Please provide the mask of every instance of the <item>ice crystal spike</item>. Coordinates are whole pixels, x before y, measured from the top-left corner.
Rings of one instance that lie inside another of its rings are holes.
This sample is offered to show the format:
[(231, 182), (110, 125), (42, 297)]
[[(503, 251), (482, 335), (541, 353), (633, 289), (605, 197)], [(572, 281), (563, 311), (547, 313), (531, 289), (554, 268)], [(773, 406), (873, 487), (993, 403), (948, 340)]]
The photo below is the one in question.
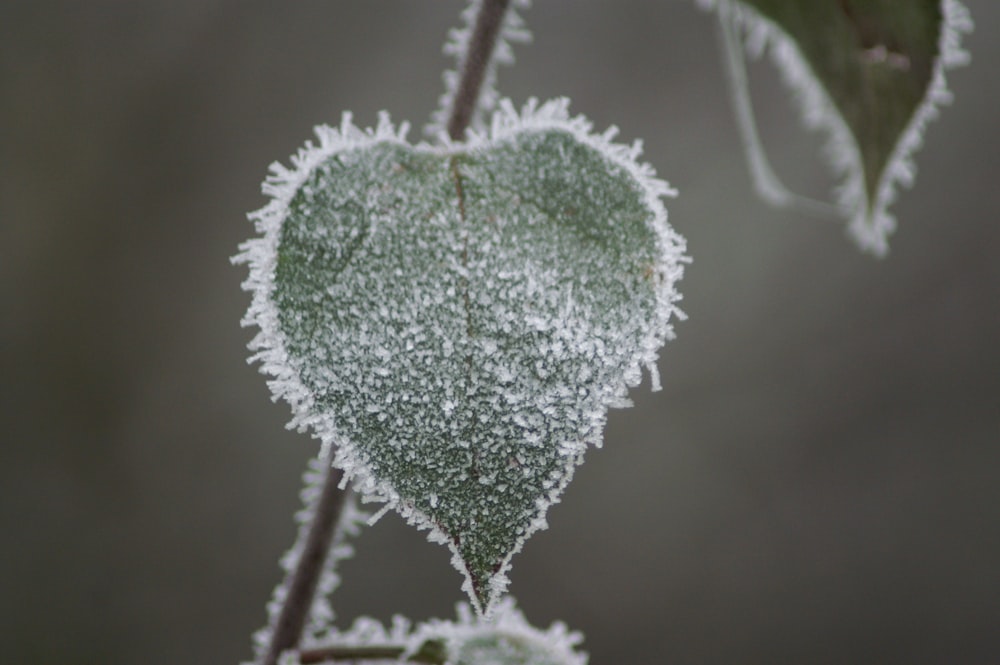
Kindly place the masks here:
[[(973, 29), (969, 11), (957, 0), (868, 0), (802, 2), (795, 0), (699, 0), (700, 5), (717, 10), (722, 20), (736, 25), (745, 35), (746, 48), (753, 56), (767, 49), (799, 104), (806, 124), (829, 134), (827, 154), (841, 181), (835, 194), (838, 211), (849, 222), (848, 231), (862, 248), (880, 257), (888, 251), (888, 236), (895, 230), (896, 220), (889, 210), (900, 185), (912, 186), (916, 169), (911, 156), (921, 145), (926, 126), (951, 99), (945, 80), (945, 71), (968, 62), (969, 54), (961, 48), (961, 36)], [(772, 186), (772, 200), (790, 197), (777, 184), (760, 155), (751, 155), (751, 160), (766, 172), (756, 174), (757, 182)], [(755, 136), (744, 137), (749, 151), (760, 150)]]
[(518, 111), (503, 101), (487, 131), (446, 147), (413, 146), (384, 118), (375, 130), (360, 131), (346, 117), (340, 129), (318, 128), (319, 146), (310, 144), (293, 159), (293, 169), (275, 168), (265, 186), (273, 201), (252, 216), (260, 235), (244, 244), (236, 260), (250, 264), (246, 288), (254, 295), (245, 322), (261, 329), (250, 345), (273, 391), (292, 406), (294, 426), (308, 430), (336, 451), (334, 460), (366, 499), (382, 501), (451, 549), (475, 608), (485, 613), (505, 591), (510, 560), (531, 533), (544, 527), (547, 507), (556, 502), (589, 444), (600, 444), (607, 408), (625, 403), (627, 388), (639, 382), (642, 367), (654, 368), (659, 347), (670, 337), (685, 244), (669, 227), (660, 197), (673, 192), (636, 158), (638, 148), (613, 144), (559, 100)]

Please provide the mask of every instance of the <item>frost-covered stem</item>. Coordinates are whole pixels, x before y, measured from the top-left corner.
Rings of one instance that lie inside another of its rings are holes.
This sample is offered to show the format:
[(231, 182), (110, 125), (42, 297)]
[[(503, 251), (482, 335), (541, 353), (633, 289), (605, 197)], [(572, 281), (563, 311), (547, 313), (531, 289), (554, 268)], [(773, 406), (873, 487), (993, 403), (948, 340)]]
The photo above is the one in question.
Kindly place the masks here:
[(510, 0), (482, 0), (465, 57), (460, 81), (453, 100), (451, 112), (447, 126), (448, 135), (454, 141), (460, 141), (470, 123), (478, 103), (480, 92), (505, 14)]
[(404, 652), (404, 647), (398, 646), (336, 646), (301, 651), (299, 655), (299, 662), (303, 665), (309, 665), (331, 661), (390, 660), (398, 660)]
[(325, 560), (328, 555), (336, 528), (343, 510), (348, 490), (341, 490), (339, 486), (344, 472), (329, 465), (321, 494), (317, 501), (313, 519), (304, 548), (293, 572), (291, 581), (268, 645), (267, 651), (261, 665), (276, 665), (281, 653), (298, 645), (322, 574)]
[[(342, 661), (353, 662), (379, 660), (393, 661), (398, 662), (405, 652), (405, 648), (401, 646), (384, 645), (374, 645), (370, 646), (341, 646), (325, 647), (302, 651), (299, 655), (299, 662), (303, 665), (312, 665), (320, 663)], [(421, 663), (429, 665), (443, 665), (444, 660), (431, 653), (419, 652), (408, 657), (406, 662)]]

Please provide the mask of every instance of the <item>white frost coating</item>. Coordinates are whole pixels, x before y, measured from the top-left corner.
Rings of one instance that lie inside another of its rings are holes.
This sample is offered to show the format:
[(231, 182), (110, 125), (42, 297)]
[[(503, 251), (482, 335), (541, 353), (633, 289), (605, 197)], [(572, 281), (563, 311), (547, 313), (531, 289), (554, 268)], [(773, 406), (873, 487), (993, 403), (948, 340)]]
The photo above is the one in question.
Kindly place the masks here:
[[(351, 112), (344, 112), (339, 129), (322, 124), (314, 129), (320, 145), (307, 141), (304, 147), (291, 157), (292, 170), (275, 161), (269, 166), (270, 173), (262, 184), (262, 192), (272, 198), (266, 206), (248, 216), (261, 236), (242, 243), (238, 254), (232, 258), (234, 264), (247, 263), (251, 272), (241, 287), (252, 294), (252, 301), (241, 323), (244, 327), (257, 326), (259, 331), (247, 346), (254, 353), (248, 358), (249, 363), (259, 362), (261, 373), (272, 378), (268, 382), (274, 400), (283, 399), (292, 407), (293, 417), (287, 426), (303, 432), (313, 426), (315, 432), (328, 431), (328, 435), (320, 437), (323, 445), (319, 458), (327, 459), (330, 448), (337, 440), (328, 420), (314, 412), (312, 397), (289, 363), (283, 336), (279, 329), (277, 310), (272, 300), (279, 234), (292, 197), (313, 169), (321, 162), (334, 153), (383, 141), (391, 141), (405, 144), (410, 125), (404, 122), (397, 128), (393, 127), (388, 113), (380, 112), (376, 129), (362, 131), (353, 125)], [(345, 483), (350, 471), (335, 459), (334, 464), (345, 470)], [(372, 487), (362, 492), (363, 497), (375, 494)]]
[[(682, 298), (674, 286), (683, 274), (683, 264), (690, 260), (684, 255), (685, 241), (667, 224), (667, 212), (661, 201), (662, 196), (675, 197), (677, 193), (667, 182), (657, 178), (651, 165), (636, 161), (641, 153), (641, 143), (637, 141), (630, 146), (612, 143), (619, 130), (612, 126), (602, 134), (592, 134), (592, 124), (582, 116), (571, 117), (568, 111), (569, 99), (559, 98), (539, 105), (537, 99), (529, 99), (519, 114), (510, 100), (502, 100), (487, 132), (470, 130), (466, 143), (470, 148), (485, 147), (500, 142), (526, 130), (560, 129), (571, 132), (577, 140), (597, 150), (612, 162), (625, 169), (644, 187), (646, 205), (656, 213), (654, 224), (664, 260), (660, 264), (663, 288), (658, 292), (659, 302), (656, 324), (650, 327), (651, 334), (644, 339), (642, 356), (632, 369), (634, 375), (641, 367), (654, 368), (658, 357), (658, 351), (665, 341), (674, 337), (670, 320), (672, 316), (684, 316), (675, 305)], [(503, 595), (509, 581), (506, 575), (510, 568), (512, 557), (521, 550), (525, 541), (535, 532), (547, 528), (545, 517), (548, 507), (556, 503), (573, 476), (573, 468), (581, 463), (585, 446), (580, 446), (571, 458), (573, 462), (559, 484), (552, 487), (548, 495), (539, 501), (537, 516), (505, 560), (498, 574), (492, 581), (495, 599)], [(626, 387), (622, 386), (617, 400), (607, 403), (612, 408), (630, 406), (631, 402), (625, 397)], [(453, 565), (462, 572), (461, 557), (453, 547)], [(467, 576), (464, 588), (473, 599), (471, 579)], [(659, 375), (652, 373), (654, 390), (659, 388)], [(602, 443), (599, 438), (590, 442), (599, 447)]]
[[(482, 85), (476, 110), (471, 119), (471, 128), (482, 129), (484, 117), (495, 109), (499, 100), (496, 84), (498, 65), (514, 65), (513, 43), (529, 43), (532, 37), (518, 11), (530, 9), (531, 0), (513, 0), (505, 14)], [(455, 58), (455, 68), (442, 74), (445, 90), (439, 99), (439, 103), (424, 133), (432, 138), (439, 139), (447, 135), (447, 125), (453, 102), (465, 63), (465, 58), (482, 0), (471, 0), (461, 14), (462, 26), (449, 31), (448, 38), (443, 47), (444, 54)]]
[[(751, 56), (757, 57), (766, 49), (796, 99), (804, 122), (808, 128), (825, 131), (828, 136), (825, 151), (832, 168), (842, 180), (835, 192), (836, 203), (841, 215), (849, 221), (848, 231), (862, 249), (881, 257), (888, 252), (888, 237), (896, 229), (896, 218), (887, 210), (896, 199), (898, 186), (911, 187), (915, 176), (914, 152), (921, 146), (927, 123), (938, 116), (940, 107), (953, 101), (946, 83), (945, 71), (969, 63), (970, 55), (961, 46), (962, 35), (971, 31), (973, 24), (969, 10), (958, 0), (942, 0), (942, 23), (938, 53), (927, 92), (898, 141), (880, 177), (875, 201), (869, 201), (864, 184), (864, 173), (860, 151), (850, 130), (794, 41), (776, 24), (752, 8), (736, 0), (697, 0), (701, 8), (718, 11), (722, 20), (732, 20), (745, 30), (746, 48)], [(754, 175), (761, 183), (769, 180), (767, 172)]]
[(638, 140), (629, 146), (612, 142), (620, 130), (612, 125), (602, 134), (592, 133), (592, 124), (582, 116), (569, 117), (569, 98), (558, 98), (539, 105), (536, 98), (528, 99), (520, 114), (509, 99), (502, 100), (492, 119), (488, 134), (471, 130), (466, 143), (472, 147), (495, 144), (525, 130), (561, 129), (571, 132), (578, 141), (595, 149), (613, 163), (626, 170), (643, 188), (645, 205), (656, 214), (652, 223), (658, 236), (659, 249), (663, 258), (658, 269), (663, 286), (658, 290), (659, 304), (656, 323), (650, 329), (654, 332), (643, 341), (644, 354), (632, 372), (644, 366), (650, 372), (653, 391), (661, 390), (660, 379), (656, 364), (659, 349), (664, 342), (675, 337), (670, 319), (676, 317), (683, 320), (686, 316), (675, 304), (682, 299), (675, 286), (683, 274), (683, 265), (691, 260), (685, 255), (686, 243), (668, 224), (666, 209), (661, 201), (661, 197), (677, 197), (677, 192), (667, 182), (656, 177), (655, 169), (649, 164), (637, 161), (642, 152), (642, 143)]
[[(353, 556), (354, 551), (347, 539), (357, 536), (368, 515), (359, 510), (354, 495), (349, 495), (346, 500), (327, 555), (300, 643), (307, 647), (319, 640), (325, 639), (332, 628), (335, 615), (328, 599), (340, 584), (340, 577), (336, 570), (338, 563)], [(269, 648), (272, 634), (285, 600), (292, 577), (306, 544), (327, 472), (326, 457), (318, 457), (311, 460), (304, 474), (304, 485), (301, 495), (304, 506), (296, 515), (299, 528), (296, 541), (281, 559), (280, 564), (287, 576), (274, 590), (271, 600), (267, 604), (268, 624), (253, 635), (255, 663), (261, 662)]]
[[(350, 114), (344, 114), (340, 128), (316, 127), (319, 145), (310, 142), (292, 158), (292, 169), (274, 163), (262, 190), (273, 198), (263, 209), (249, 215), (260, 236), (243, 243), (233, 262), (249, 264), (250, 275), (243, 285), (253, 298), (242, 324), (260, 328), (248, 347), (253, 351), (249, 361), (258, 362), (275, 399), (284, 399), (294, 412), (289, 427), (310, 431), (322, 441), (324, 457), (332, 446), (336, 449), (333, 464), (344, 471), (363, 501), (386, 502), (385, 508), (395, 508), (408, 523), (429, 531), (428, 540), (448, 545), (453, 554), (452, 563), (466, 577), (463, 586), (478, 611), (490, 615), (506, 589), (511, 559), (535, 531), (546, 527), (544, 516), (549, 506), (557, 502), (589, 444), (600, 445), (605, 414), (592, 414), (596, 434), (563, 449), (566, 467), (559, 478), (537, 502), (535, 515), (490, 580), (489, 600), (484, 608), (477, 603), (473, 582), (455, 542), (437, 526), (435, 521), (397, 493), (390, 483), (376, 475), (354, 443), (339, 432), (332, 416), (319, 408), (290, 361), (286, 339), (279, 326), (277, 307), (273, 299), (279, 235), (293, 196), (317, 165), (335, 154), (384, 142), (405, 144), (406, 124), (395, 130), (385, 113), (380, 115), (376, 129), (362, 131), (352, 124)], [(639, 382), (642, 366), (651, 370), (654, 390), (660, 386), (654, 367), (662, 344), (673, 337), (671, 316), (684, 317), (676, 305), (680, 298), (675, 287), (683, 272), (685, 241), (667, 225), (667, 213), (659, 197), (677, 194), (667, 183), (655, 177), (653, 167), (636, 161), (642, 149), (638, 142), (628, 146), (612, 143), (616, 129), (592, 135), (590, 122), (579, 116), (569, 117), (568, 100), (560, 99), (541, 104), (531, 99), (520, 112), (504, 99), (486, 131), (470, 131), (467, 142), (434, 147), (421, 143), (415, 149), (439, 155), (489, 148), (526, 131), (549, 129), (563, 130), (632, 176), (639, 185), (646, 208), (652, 213), (660, 261), (649, 269), (656, 285), (657, 308), (641, 340), (633, 365), (625, 371), (623, 384), (606, 388), (605, 408), (627, 405), (627, 387)], [(565, 332), (567, 344), (579, 344), (571, 328)]]
[(310, 648), (319, 648), (330, 645), (351, 647), (378, 646), (393, 646), (405, 649), (409, 644), (414, 633), (410, 620), (400, 615), (393, 616), (391, 625), (387, 628), (379, 621), (370, 617), (358, 617), (348, 630), (332, 629), (323, 642), (311, 646)]
[(556, 621), (546, 632), (531, 626), (517, 608), (512, 598), (508, 597), (498, 602), (491, 617), (487, 620), (477, 618), (468, 604), (461, 603), (457, 605), (458, 622), (434, 620), (419, 625), (410, 638), (402, 661), (416, 654), (422, 645), (431, 640), (440, 641), (445, 645), (448, 663), (466, 662), (504, 663), (503, 654), (488, 650), (483, 661), (474, 661), (469, 658), (477, 653), (469, 653), (470, 647), (479, 643), (494, 644), (498, 642), (515, 645), (516, 654), (510, 662), (519, 662), (525, 665), (586, 665), (588, 660), (587, 653), (576, 650), (583, 640), (583, 635), (576, 631), (569, 631), (565, 624)]
[[(490, 619), (479, 618), (469, 604), (457, 603), (457, 621), (433, 619), (413, 627), (407, 618), (395, 616), (389, 628), (369, 617), (360, 617), (346, 630), (333, 629), (322, 642), (306, 648), (356, 648), (375, 647), (401, 650), (402, 654), (395, 662), (411, 662), (429, 642), (445, 647), (441, 655), (446, 663), (489, 663), (497, 665), (516, 663), (523, 665), (587, 665), (587, 653), (576, 650), (583, 641), (583, 635), (577, 631), (571, 631), (559, 621), (543, 631), (530, 625), (511, 597), (499, 601)], [(359, 659), (353, 662), (361, 663), (388, 662), (384, 659)]]

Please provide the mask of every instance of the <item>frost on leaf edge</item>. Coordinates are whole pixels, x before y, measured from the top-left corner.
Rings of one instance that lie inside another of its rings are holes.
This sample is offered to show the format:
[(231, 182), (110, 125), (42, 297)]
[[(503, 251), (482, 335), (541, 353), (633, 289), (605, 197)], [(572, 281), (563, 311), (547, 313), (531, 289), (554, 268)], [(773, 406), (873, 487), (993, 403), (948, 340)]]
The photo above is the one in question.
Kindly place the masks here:
[(602, 439), (581, 442), (566, 455), (567, 463), (561, 478), (536, 505), (536, 511), (529, 525), (489, 581), (490, 591), (485, 608), (481, 606), (474, 591), (471, 575), (452, 539), (437, 527), (434, 521), (403, 499), (386, 480), (378, 480), (350, 440), (339, 434), (331, 417), (314, 410), (314, 400), (289, 360), (276, 306), (272, 300), (280, 231), (295, 193), (316, 166), (338, 152), (390, 142), (441, 155), (487, 149), (522, 132), (564, 130), (631, 175), (642, 189), (644, 202), (652, 215), (650, 223), (656, 236), (660, 261), (656, 267), (657, 301), (655, 319), (647, 330), (636, 356), (623, 373), (622, 385), (613, 387), (614, 399), (605, 408), (629, 406), (627, 391), (641, 382), (643, 367), (649, 372), (653, 391), (661, 389), (657, 365), (660, 346), (674, 337), (671, 318), (686, 319), (676, 303), (682, 299), (675, 286), (683, 274), (683, 265), (688, 262), (685, 240), (669, 226), (661, 196), (675, 196), (677, 192), (657, 176), (649, 164), (637, 162), (643, 148), (638, 140), (629, 146), (612, 142), (619, 130), (614, 125), (601, 134), (591, 133), (592, 124), (582, 116), (569, 116), (567, 98), (559, 98), (541, 104), (531, 98), (519, 113), (508, 99), (501, 100), (487, 129), (469, 131), (464, 142), (454, 142), (442, 136), (442, 146), (407, 143), (408, 123), (394, 127), (387, 112), (379, 113), (377, 127), (362, 130), (354, 125), (351, 113), (345, 111), (339, 128), (322, 125), (315, 127), (318, 144), (308, 141), (291, 159), (292, 169), (274, 161), (261, 190), (272, 199), (266, 206), (248, 215), (260, 235), (242, 243), (232, 263), (248, 265), (250, 274), (241, 287), (252, 294), (251, 303), (241, 325), (260, 329), (248, 345), (252, 353), (247, 362), (259, 364), (259, 371), (267, 377), (273, 401), (286, 400), (294, 413), (287, 427), (302, 432), (309, 431), (322, 442), (321, 458), (334, 449), (332, 465), (343, 470), (342, 488), (350, 482), (363, 501), (385, 503), (371, 522), (393, 508), (411, 525), (428, 532), (428, 540), (447, 545), (452, 554), (451, 564), (464, 576), (463, 588), (478, 613), (488, 615), (506, 591), (511, 560), (531, 535), (547, 527), (545, 516), (549, 507), (558, 502), (589, 442), (599, 447)]
[(660, 262), (656, 269), (658, 280), (656, 320), (642, 343), (642, 355), (626, 374), (628, 387), (633, 387), (641, 381), (641, 367), (650, 373), (652, 391), (659, 391), (661, 387), (657, 366), (658, 353), (663, 344), (674, 337), (671, 318), (685, 319), (685, 314), (676, 306), (682, 296), (676, 291), (676, 284), (683, 275), (683, 266), (691, 260), (686, 255), (686, 240), (670, 227), (666, 208), (661, 201), (662, 197), (676, 197), (678, 192), (658, 176), (650, 164), (638, 161), (642, 151), (642, 141), (636, 140), (630, 145), (615, 143), (614, 139), (620, 131), (613, 125), (600, 134), (594, 134), (592, 123), (581, 115), (569, 116), (569, 98), (561, 97), (540, 104), (536, 98), (529, 99), (519, 113), (509, 99), (501, 100), (487, 131), (470, 130), (465, 141), (457, 145), (469, 150), (484, 149), (526, 131), (562, 130), (571, 133), (577, 141), (595, 150), (615, 165), (626, 171), (642, 187), (644, 204), (653, 215), (651, 226), (656, 235)]
[(888, 209), (896, 199), (899, 186), (912, 188), (916, 173), (913, 155), (921, 147), (927, 124), (939, 115), (941, 107), (950, 103), (954, 97), (947, 87), (945, 71), (970, 63), (970, 54), (961, 46), (962, 36), (974, 28), (970, 12), (959, 0), (941, 0), (942, 24), (931, 80), (923, 98), (897, 142), (880, 177), (874, 204), (868, 200), (860, 151), (852, 134), (792, 37), (773, 21), (739, 0), (696, 0), (702, 8), (719, 12), (722, 17), (732, 17), (745, 32), (745, 46), (750, 56), (757, 57), (767, 49), (786, 86), (792, 91), (806, 127), (827, 132), (825, 152), (832, 169), (841, 180), (834, 193), (839, 213), (848, 221), (848, 232), (862, 249), (882, 258), (888, 251), (888, 238), (895, 230), (898, 222)]

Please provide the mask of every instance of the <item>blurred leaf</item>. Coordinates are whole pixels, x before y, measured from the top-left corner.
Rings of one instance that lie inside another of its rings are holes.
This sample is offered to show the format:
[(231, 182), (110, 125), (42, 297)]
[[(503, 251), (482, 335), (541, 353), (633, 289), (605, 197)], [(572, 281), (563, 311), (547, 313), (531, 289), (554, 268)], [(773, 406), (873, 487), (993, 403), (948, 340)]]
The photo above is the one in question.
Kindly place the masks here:
[(895, 221), (886, 210), (895, 198), (896, 184), (911, 185), (915, 171), (909, 155), (920, 145), (926, 122), (936, 115), (938, 106), (951, 100), (945, 84), (944, 69), (967, 62), (969, 56), (959, 48), (959, 37), (972, 26), (967, 10), (956, 0), (720, 0), (715, 4), (726, 19), (728, 14), (746, 27), (748, 44), (752, 51), (760, 51), (769, 43), (773, 57), (801, 101), (807, 124), (826, 128), (831, 134), (831, 156), (835, 167), (846, 176), (838, 195), (839, 208), (851, 221), (851, 230), (862, 246), (880, 255), (887, 251), (886, 236), (894, 230)]

